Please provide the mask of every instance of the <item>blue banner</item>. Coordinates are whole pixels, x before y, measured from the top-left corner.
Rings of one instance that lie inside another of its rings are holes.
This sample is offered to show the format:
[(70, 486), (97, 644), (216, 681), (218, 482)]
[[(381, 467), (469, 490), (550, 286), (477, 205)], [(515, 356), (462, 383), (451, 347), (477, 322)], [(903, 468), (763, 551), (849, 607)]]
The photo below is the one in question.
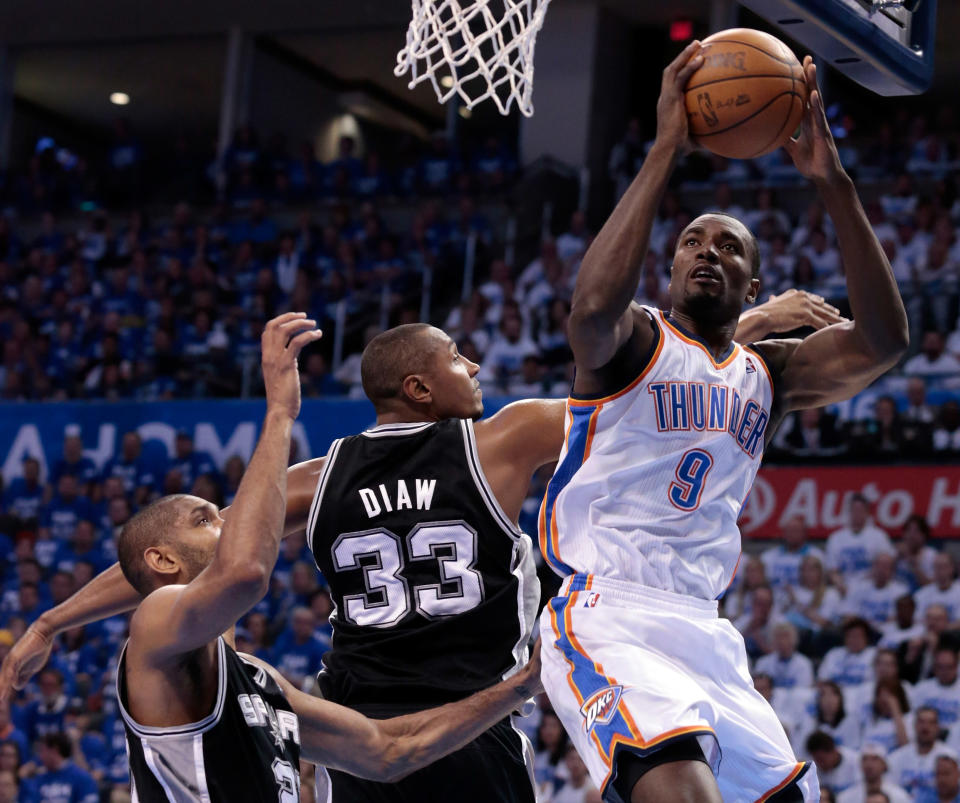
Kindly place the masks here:
[[(159, 454), (172, 457), (176, 431), (185, 430), (193, 436), (196, 450), (207, 452), (221, 469), (228, 458), (237, 453), (247, 462), (254, 449), (265, 410), (264, 399), (252, 400), (229, 400), (95, 403), (90, 402), (36, 403), (0, 403), (0, 471), (7, 482), (22, 473), (21, 464), (26, 457), (35, 457), (41, 461), (41, 477), (47, 478), (47, 470), (62, 454), (64, 431), (67, 426), (79, 425), (85, 453), (100, 467), (117, 453), (124, 433), (136, 429), (143, 441), (145, 454)], [(326, 399), (305, 399), (293, 434), (297, 461), (323, 456), (334, 438), (358, 433), (376, 424), (372, 404), (364, 400)], [(485, 412), (489, 416), (511, 399), (485, 399)]]

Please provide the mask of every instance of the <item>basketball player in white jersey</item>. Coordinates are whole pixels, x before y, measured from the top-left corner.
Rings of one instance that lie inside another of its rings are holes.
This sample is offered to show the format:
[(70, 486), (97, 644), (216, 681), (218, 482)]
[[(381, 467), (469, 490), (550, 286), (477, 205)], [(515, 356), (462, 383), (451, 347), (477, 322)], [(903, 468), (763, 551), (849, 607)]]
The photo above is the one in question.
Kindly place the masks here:
[(798, 138), (785, 146), (799, 171), (814, 182), (836, 228), (855, 320), (832, 325), (800, 340), (769, 340), (747, 347), (733, 341), (742, 306), (754, 303), (759, 290), (757, 241), (739, 220), (720, 214), (702, 214), (683, 230), (676, 245), (669, 290), (673, 307), (668, 314), (631, 303), (640, 279), (653, 220), (677, 158), (689, 140), (682, 88), (704, 57), (695, 41), (663, 73), (656, 140), (641, 170), (585, 256), (575, 289), (568, 333), (578, 369), (567, 411), (565, 447), (542, 506), (540, 534), (544, 557), (566, 580), (542, 613), (543, 685), (607, 801), (655, 803), (819, 800), (815, 770), (796, 759), (773, 710), (752, 687), (743, 640), (730, 623), (717, 617), (717, 605), (741, 559), (737, 518), (776, 423), (790, 410), (823, 405), (850, 397), (894, 365), (907, 346), (907, 319), (892, 272), (837, 154), (826, 120), (811, 58), (803, 64), (811, 99)]

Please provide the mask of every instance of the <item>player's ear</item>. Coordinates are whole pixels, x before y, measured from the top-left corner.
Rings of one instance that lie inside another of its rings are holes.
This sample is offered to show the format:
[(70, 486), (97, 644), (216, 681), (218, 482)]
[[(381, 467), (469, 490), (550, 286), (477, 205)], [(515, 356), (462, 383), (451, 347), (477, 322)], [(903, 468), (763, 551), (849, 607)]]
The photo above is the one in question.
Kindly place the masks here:
[(168, 552), (166, 548), (154, 546), (146, 549), (143, 554), (144, 562), (151, 571), (164, 575), (173, 575), (179, 570), (180, 565), (173, 555)]
[(432, 400), (432, 394), (426, 379), (423, 375), (415, 374), (406, 377), (403, 381), (401, 387), (401, 394), (411, 401), (420, 404), (429, 404)]
[(758, 297), (760, 286), (760, 282), (759, 278), (753, 278), (750, 282), (747, 294), (745, 297), (745, 302), (751, 305), (755, 303)]

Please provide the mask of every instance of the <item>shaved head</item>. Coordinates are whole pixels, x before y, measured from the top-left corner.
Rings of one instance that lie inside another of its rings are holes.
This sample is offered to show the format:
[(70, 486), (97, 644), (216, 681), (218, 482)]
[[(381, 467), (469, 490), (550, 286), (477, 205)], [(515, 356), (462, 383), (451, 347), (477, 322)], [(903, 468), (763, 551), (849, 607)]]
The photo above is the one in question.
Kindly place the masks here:
[(144, 559), (144, 553), (150, 548), (174, 547), (186, 566), (195, 575), (207, 565), (207, 559), (189, 544), (182, 543), (178, 536), (182, 529), (186, 528), (187, 514), (199, 506), (213, 507), (200, 498), (186, 494), (175, 494), (160, 498), (137, 513), (126, 522), (118, 538), (117, 544), (118, 560), (125, 578), (141, 595), (146, 596), (160, 585)]
[(443, 332), (424, 322), (397, 326), (378, 335), (371, 340), (362, 353), (361, 366), (361, 379), (365, 394), (378, 410), (384, 401), (397, 398), (401, 395), (403, 381), (406, 377), (427, 371), (437, 350), (444, 342)]

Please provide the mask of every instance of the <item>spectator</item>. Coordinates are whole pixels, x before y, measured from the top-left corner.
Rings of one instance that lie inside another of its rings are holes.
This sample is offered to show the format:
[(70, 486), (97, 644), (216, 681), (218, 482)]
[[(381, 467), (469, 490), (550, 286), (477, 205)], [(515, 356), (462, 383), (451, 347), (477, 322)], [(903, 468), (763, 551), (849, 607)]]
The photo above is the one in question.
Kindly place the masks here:
[(936, 410), (927, 403), (927, 389), (925, 379), (921, 376), (910, 376), (907, 381), (907, 399), (908, 405), (903, 414), (903, 420), (911, 422), (915, 422), (927, 425), (932, 425), (936, 417)]
[(28, 799), (40, 803), (47, 803), (51, 801), (69, 801), (69, 803), (99, 803), (100, 798), (96, 783), (91, 775), (70, 760), (74, 747), (70, 739), (62, 732), (49, 732), (44, 737), (39, 752), (40, 761), (45, 770), (25, 783), (28, 788)]
[(541, 792), (548, 800), (558, 788), (567, 780), (568, 772), (562, 761), (566, 754), (569, 744), (569, 738), (559, 719), (553, 710), (544, 710), (536, 738), (534, 762), (534, 774)]
[(953, 400), (948, 400), (942, 405), (937, 423), (933, 433), (933, 447), (939, 453), (960, 452), (960, 402)]
[(821, 731), (816, 731), (808, 737), (805, 745), (807, 754), (811, 756), (816, 766), (821, 787), (827, 787), (838, 793), (855, 785), (859, 780), (861, 771), (859, 757), (857, 753), (849, 748), (837, 745), (830, 735)]
[(83, 445), (80, 428), (76, 425), (69, 425), (65, 430), (63, 445), (63, 455), (54, 465), (50, 473), (50, 481), (55, 487), (63, 474), (70, 473), (76, 477), (84, 495), (91, 496), (93, 484), (97, 481), (99, 472), (93, 461), (83, 455)]
[(822, 561), (824, 557), (820, 549), (808, 543), (806, 527), (803, 518), (798, 515), (791, 517), (784, 522), (781, 532), (781, 543), (764, 551), (761, 556), (767, 578), (775, 590), (798, 585), (800, 580), (800, 565), (807, 556), (813, 556)]
[(873, 681), (874, 670), (873, 666), (876, 650), (869, 645), (870, 629), (866, 620), (854, 618), (847, 621), (843, 628), (843, 646), (832, 648), (825, 656), (818, 670), (818, 680), (832, 680), (844, 689)]
[(893, 554), (882, 552), (874, 556), (869, 577), (852, 581), (845, 602), (844, 607), (847, 614), (865, 619), (874, 629), (879, 630), (893, 619), (896, 600), (910, 591), (906, 585), (894, 579), (895, 561)]
[(304, 687), (305, 682), (312, 679), (321, 668), (321, 658), (328, 648), (315, 635), (316, 617), (308, 607), (296, 607), (290, 614), (289, 627), (280, 633), (272, 651), (272, 662), (285, 678), (298, 688)]
[(40, 523), (39, 536), (42, 540), (49, 539), (59, 542), (68, 542), (80, 520), (92, 520), (94, 512), (89, 499), (79, 494), (79, 482), (73, 474), (62, 474), (57, 485), (57, 493), (45, 507)]
[(933, 671), (934, 676), (917, 684), (914, 690), (913, 699), (916, 705), (935, 709), (938, 714), (940, 726), (947, 729), (952, 733), (960, 718), (960, 682), (958, 682), (958, 652), (951, 647), (942, 646), (937, 648), (934, 656)]
[(808, 737), (816, 731), (829, 735), (836, 745), (855, 750), (860, 744), (860, 723), (855, 714), (847, 711), (844, 692), (837, 684), (831, 681), (820, 681), (817, 685), (817, 690), (811, 712), (805, 712), (800, 716), (794, 732), (793, 742), (798, 753), (809, 752), (806, 746)]
[(935, 604), (941, 605), (946, 609), (949, 620), (954, 623), (960, 620), (960, 582), (956, 577), (956, 565), (953, 556), (945, 551), (936, 554), (933, 563), (933, 582), (923, 586), (916, 591), (914, 596), (920, 616), (924, 616), (929, 606)]
[(69, 542), (64, 542), (60, 544), (54, 557), (53, 568), (59, 572), (72, 572), (78, 562), (91, 563), (96, 573), (105, 570), (110, 564), (97, 542), (96, 532), (93, 523), (87, 519), (81, 519), (77, 524)]
[(231, 505), (238, 490), (246, 467), (242, 457), (235, 454), (228, 458), (224, 466), (224, 484), (223, 488), (224, 500), (224, 505)]
[(934, 791), (930, 793), (922, 792), (916, 799), (916, 803), (960, 803), (960, 761), (954, 751), (947, 749), (937, 753), (935, 765), (934, 786)]
[(875, 556), (881, 552), (894, 553), (889, 537), (886, 533), (871, 522), (869, 514), (869, 502), (862, 494), (853, 494), (850, 499), (848, 513), (848, 525), (830, 534), (826, 544), (826, 565), (830, 573), (832, 581), (840, 588), (845, 588), (845, 577), (862, 576), (870, 567)]
[(798, 457), (824, 457), (842, 453), (846, 448), (842, 434), (837, 425), (837, 416), (824, 412), (822, 408), (808, 408), (791, 414), (785, 426), (780, 429), (774, 438), (774, 446), (788, 454)]
[(5, 700), (0, 700), (0, 745), (7, 743), (11, 743), (15, 745), (20, 756), (24, 756), (29, 754), (29, 743), (26, 734), (14, 725), (11, 719), (10, 703)]
[(897, 458), (903, 456), (911, 456), (920, 457), (929, 455), (932, 448), (932, 429), (930, 425), (917, 421), (907, 422), (901, 419), (897, 411), (895, 398), (887, 395), (878, 397), (874, 404), (874, 414), (872, 419), (854, 423), (849, 430), (849, 449), (851, 454), (860, 457), (876, 457)]
[(914, 621), (916, 606), (913, 596), (909, 594), (904, 594), (895, 601), (894, 621), (887, 623), (881, 627), (881, 638), (877, 646), (889, 649), (898, 650), (901, 645), (910, 640), (922, 636), (923, 632), (923, 625)]
[(935, 653), (942, 641), (948, 639), (949, 617), (945, 608), (937, 604), (933, 604), (928, 607), (924, 618), (924, 629), (922, 635), (904, 642), (898, 651), (899, 662), (902, 668), (901, 674), (905, 679), (915, 683), (929, 676), (933, 669)]
[(954, 377), (960, 374), (960, 360), (945, 351), (944, 337), (939, 331), (926, 331), (923, 335), (921, 346), (921, 352), (910, 359), (903, 365), (903, 372), (909, 376), (934, 377)]
[(596, 790), (591, 781), (585, 764), (577, 752), (573, 744), (568, 744), (564, 758), (564, 762), (567, 772), (567, 782), (551, 797), (551, 803), (588, 803), (590, 793)]
[(897, 545), (899, 556), (898, 577), (914, 589), (927, 584), (933, 576), (935, 559), (939, 552), (929, 545), (930, 528), (925, 518), (917, 514), (912, 514), (904, 524), (902, 533)]
[(577, 210), (571, 214), (569, 229), (556, 239), (556, 253), (560, 260), (568, 265), (572, 262), (581, 258), (586, 251), (590, 238), (586, 225), (586, 216), (583, 211)]
[(738, 619), (734, 624), (743, 636), (748, 656), (754, 660), (770, 652), (772, 647), (773, 613), (773, 605), (774, 601), (772, 589), (767, 585), (762, 585), (755, 588), (751, 594), (750, 611)]
[(813, 666), (809, 658), (797, 652), (798, 636), (796, 628), (788, 622), (780, 622), (772, 628), (772, 640), (773, 652), (759, 658), (755, 665), (755, 670), (769, 675), (775, 687), (788, 689), (799, 688), (810, 688), (813, 684)]
[(910, 705), (904, 687), (897, 677), (877, 681), (874, 687), (873, 699), (864, 723), (862, 735), (864, 742), (872, 742), (880, 744), (888, 752), (908, 743), (913, 720), (909, 717)]
[(889, 778), (904, 789), (915, 798), (933, 792), (935, 787), (935, 762), (936, 754), (947, 746), (939, 740), (940, 726), (936, 708), (922, 706), (917, 708), (914, 719), (914, 740), (892, 752), (888, 759)]
[(168, 469), (175, 469), (180, 471), (183, 487), (190, 488), (198, 477), (206, 475), (217, 475), (216, 465), (208, 453), (195, 450), (193, 439), (188, 431), (181, 429), (176, 434), (174, 445), (175, 454), (168, 465)]
[(22, 727), (31, 745), (46, 735), (64, 731), (68, 700), (64, 692), (64, 680), (62, 675), (57, 669), (47, 668), (41, 671), (37, 677), (37, 685), (39, 693), (37, 699), (27, 703), (21, 714)]
[(889, 803), (911, 803), (911, 799), (906, 790), (887, 779), (886, 774), (888, 766), (887, 751), (882, 745), (874, 743), (864, 744), (860, 752), (861, 756), (862, 781), (840, 793), (837, 799), (837, 803), (861, 803), (867, 800), (869, 795), (878, 793), (884, 795)]
[(803, 558), (800, 567), (799, 584), (787, 586), (784, 593), (785, 603), (784, 618), (794, 624), (797, 628), (808, 632), (814, 636), (832, 627), (839, 618), (842, 605), (842, 601), (837, 590), (827, 585), (822, 561), (815, 555), (811, 554)]
[(20, 792), (20, 784), (17, 774), (11, 771), (4, 771), (0, 770), (0, 803), (18, 803), (21, 801)]
[(760, 586), (769, 586), (765, 572), (765, 566), (761, 559), (755, 556), (751, 556), (747, 560), (742, 572), (738, 571), (734, 576), (732, 592), (724, 596), (725, 613), (732, 622), (747, 616), (751, 610), (753, 592)]
[(523, 323), (519, 314), (511, 311), (505, 313), (498, 332), (484, 358), (479, 377), (481, 381), (492, 382), (502, 389), (511, 381), (520, 375), (523, 361), (528, 355), (538, 355), (537, 346), (523, 334)]
[(40, 468), (39, 461), (33, 457), (26, 457), (23, 461), (23, 476), (13, 478), (4, 490), (2, 497), (2, 504), (4, 512), (17, 520), (17, 527), (27, 528), (36, 523), (40, 515), (44, 494), (44, 488), (39, 478)]
[(148, 501), (166, 471), (148, 461), (142, 454), (142, 444), (139, 434), (133, 430), (123, 435), (121, 450), (121, 455), (108, 460), (104, 467), (102, 475), (104, 481), (111, 476), (118, 476), (123, 480), (125, 493), (133, 496), (137, 505), (143, 505)]

